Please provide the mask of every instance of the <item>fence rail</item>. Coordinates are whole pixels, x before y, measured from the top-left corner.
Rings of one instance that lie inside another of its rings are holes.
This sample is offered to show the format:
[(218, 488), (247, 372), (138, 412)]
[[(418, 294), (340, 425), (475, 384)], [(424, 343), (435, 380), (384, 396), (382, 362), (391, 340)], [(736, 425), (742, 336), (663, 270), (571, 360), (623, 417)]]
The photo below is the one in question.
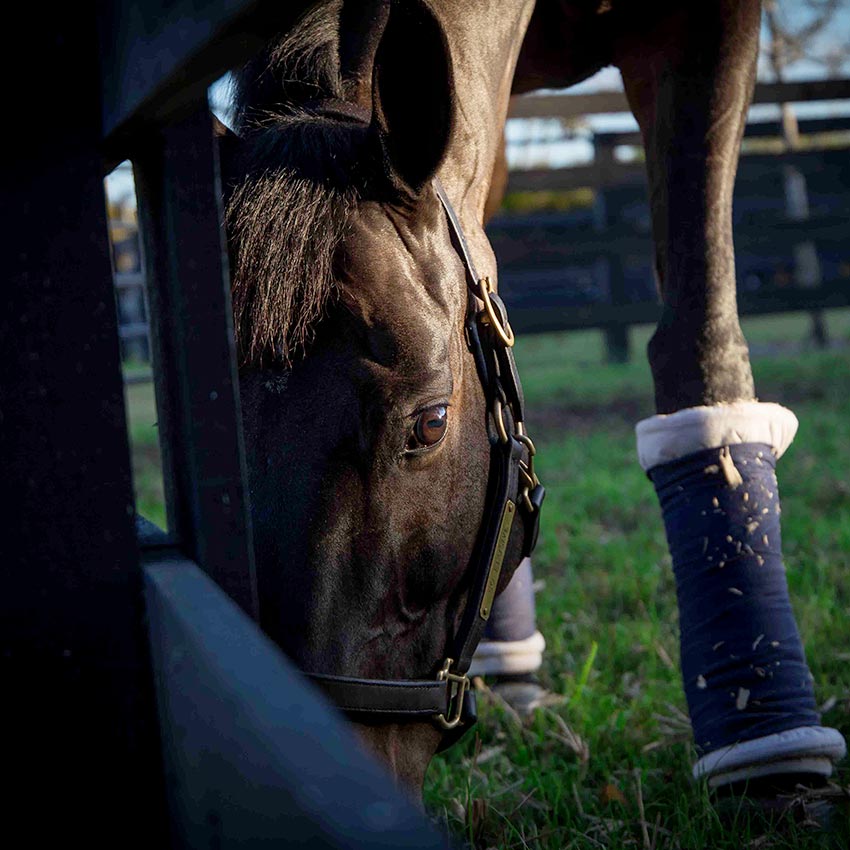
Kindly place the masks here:
[[(220, 178), (206, 93), (211, 78), (249, 58), (258, 42), (280, 32), (309, 6), (307, 0), (283, 4), (270, 0), (105, 0), (74, 5), (16, 7), (16, 50), (4, 51), (11, 109), (21, 123), (0, 166), (6, 207), (4, 268), (8, 284), (0, 288), (2, 434), (6, 532), (0, 545), (0, 629), (4, 719), (4, 768), (15, 780), (5, 798), (7, 832), (31, 835), (39, 847), (77, 840), (89, 846), (216, 847), (297, 843), (334, 847), (443, 847), (449, 842), (393, 787), (386, 771), (371, 761), (328, 703), (305, 684), (259, 630), (235, 358), (220, 209)], [(141, 319), (123, 313), (146, 303), (141, 274), (113, 276), (103, 185), (104, 156), (109, 164), (131, 158), (137, 175), (149, 294), (157, 410), (169, 519), (167, 531), (139, 529), (134, 521), (133, 473), (117, 341), (135, 337)], [(60, 80), (73, 97), (57, 97), (44, 109), (44, 79)], [(38, 55), (40, 74), (19, 73)]]
[[(637, 140), (617, 143), (607, 141), (603, 133), (594, 137), (596, 156), (592, 162), (563, 168), (518, 169), (510, 171), (507, 192), (524, 192), (562, 190), (569, 190), (588, 187), (598, 189), (616, 188), (624, 185), (643, 186), (646, 182), (645, 165), (638, 159), (631, 161), (621, 161), (615, 158), (613, 148), (618, 144), (637, 144)], [(738, 182), (760, 176), (758, 169), (776, 172), (782, 165), (791, 165), (802, 171), (816, 167), (825, 149), (795, 151), (791, 153), (742, 153), (738, 176)]]
[[(554, 94), (542, 95), (532, 94), (515, 97), (512, 101), (509, 118), (575, 118), (593, 114), (614, 113), (629, 113), (630, 109), (623, 91), (608, 90), (582, 94)], [(758, 83), (754, 90), (753, 104), (788, 103), (850, 99), (850, 79), (826, 79), (777, 83)]]
[[(592, 133), (593, 161), (565, 168), (513, 169), (509, 174), (507, 193), (529, 193), (592, 189), (592, 207), (576, 211), (498, 215), (487, 229), (498, 261), (500, 290), (509, 305), (515, 329), (526, 333), (591, 328), (601, 328), (607, 335), (609, 360), (628, 358), (628, 329), (630, 325), (657, 321), (660, 311), (656, 293), (646, 170), (640, 154), (627, 161), (618, 157), (619, 147), (641, 148), (641, 137), (636, 131)], [(734, 227), (739, 311), (743, 316), (850, 306), (850, 144), (842, 136), (850, 131), (850, 116), (799, 120), (802, 148), (791, 152), (765, 150), (764, 144), (746, 144), (783, 136), (778, 121), (749, 122), (736, 182)], [(515, 99), (510, 116), (569, 118), (591, 113), (628, 110), (622, 94), (608, 92), (591, 95), (526, 96)], [(850, 99), (850, 79), (757, 85), (755, 103)], [(805, 198), (802, 212), (789, 211), (786, 185), (791, 177)], [(809, 259), (805, 268), (799, 257), (804, 252)]]
[[(583, 219), (559, 214), (501, 215), (487, 229), (499, 262), (500, 286), (509, 303), (515, 328), (526, 333), (599, 327), (623, 343), (623, 334), (630, 325), (656, 321), (659, 313), (652, 270), (652, 244), (646, 193), (646, 171), (639, 156), (627, 162), (617, 158), (617, 148), (642, 146), (636, 130), (593, 133), (594, 161), (570, 167), (511, 170), (507, 192), (545, 192), (591, 188), (595, 194), (594, 208)], [(823, 134), (850, 133), (850, 115), (799, 120), (799, 129), (807, 148), (792, 153), (744, 151), (737, 176), (735, 237), (739, 286), (739, 310), (742, 316), (850, 306), (850, 169), (846, 148), (823, 145)], [(587, 95), (531, 95), (514, 98), (510, 117), (571, 117), (602, 112), (629, 111), (621, 92), (604, 92)], [(142, 272), (116, 274), (117, 297), (123, 306), (120, 336), (125, 354), (145, 361), (150, 343)], [(834, 197), (829, 204), (815, 204), (812, 216), (801, 221), (788, 218), (777, 190), (784, 167), (794, 169), (815, 183), (828, 170)], [(850, 99), (850, 79), (757, 84), (754, 103)], [(813, 242), (825, 266), (818, 286), (795, 286), (789, 245)], [(744, 140), (781, 138), (782, 127), (778, 121), (748, 122)], [(628, 223), (617, 219), (617, 210), (625, 204), (634, 211)], [(753, 205), (753, 200), (773, 195), (773, 205)], [(145, 380), (144, 376), (134, 375), (132, 381)]]

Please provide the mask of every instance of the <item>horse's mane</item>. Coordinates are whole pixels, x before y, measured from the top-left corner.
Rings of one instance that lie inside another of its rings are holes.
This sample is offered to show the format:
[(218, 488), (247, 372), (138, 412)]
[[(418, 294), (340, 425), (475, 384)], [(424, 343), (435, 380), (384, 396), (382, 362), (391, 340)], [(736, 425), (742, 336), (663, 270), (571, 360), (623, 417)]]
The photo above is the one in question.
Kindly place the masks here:
[(316, 6), (282, 39), (270, 45), (235, 78), (235, 100), (238, 133), (243, 137), (240, 171), (246, 175), (234, 189), (227, 206), (228, 233), (234, 253), (233, 284), (233, 309), (240, 360), (244, 366), (275, 362), (287, 365), (305, 348), (335, 289), (334, 258), (357, 202), (369, 180), (370, 163), (366, 152), (367, 128), (361, 124), (317, 115), (309, 103), (342, 98), (338, 58), (339, 4), (333, 3)]

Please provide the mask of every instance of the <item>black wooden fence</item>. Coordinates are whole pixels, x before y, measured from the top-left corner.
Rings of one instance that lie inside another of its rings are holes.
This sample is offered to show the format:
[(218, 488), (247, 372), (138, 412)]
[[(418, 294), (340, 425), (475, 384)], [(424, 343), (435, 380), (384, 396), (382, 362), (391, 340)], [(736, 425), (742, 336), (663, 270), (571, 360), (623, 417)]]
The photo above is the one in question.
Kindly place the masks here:
[[(496, 217), (487, 229), (499, 263), (501, 292), (509, 304), (515, 330), (528, 333), (597, 328), (605, 332), (610, 360), (623, 360), (629, 356), (628, 329), (633, 325), (656, 322), (660, 313), (655, 287), (645, 168), (639, 156), (628, 162), (618, 158), (617, 151), (627, 147), (641, 154), (639, 134), (633, 132), (607, 132), (594, 135), (594, 161), (563, 169), (514, 170), (510, 176), (508, 192), (529, 192), (591, 188), (594, 196), (592, 207), (568, 213), (509, 214)], [(734, 214), (739, 310), (745, 316), (850, 306), (850, 143), (835, 148), (835, 140), (850, 138), (850, 117), (800, 120), (799, 129), (806, 149), (794, 153), (766, 152), (743, 154), (737, 176)], [(144, 317), (144, 275), (128, 273), (116, 275), (124, 351), (138, 357), (147, 345), (148, 326)], [(599, 96), (564, 95), (520, 98), (514, 113), (531, 117), (577, 115), (576, 109), (626, 108), (617, 95)], [(758, 86), (756, 101), (778, 96), (816, 98), (850, 96), (850, 83), (844, 81)], [(806, 219), (789, 219), (785, 209), (783, 168), (794, 168), (808, 189), (810, 213)], [(809, 242), (815, 244), (819, 273), (816, 280), (800, 280), (793, 254), (793, 246)], [(780, 140), (781, 128), (777, 121), (748, 124), (746, 141)], [(816, 142), (827, 134), (832, 135), (831, 147)]]
[[(261, 841), (319, 846), (435, 847), (446, 842), (389, 784), (382, 770), (356, 748), (336, 714), (307, 687), (255, 624), (256, 599), (226, 267), (221, 235), (217, 166), (206, 96), (207, 85), (299, 14), (304, 4), (254, 0), (151, 0), (145, 4), (104, 0), (97, 4), (20, 5), (5, 21), (14, 37), (2, 54), (10, 126), (2, 161), (4, 202), (3, 281), (0, 305), (0, 435), (3, 467), (0, 548), (0, 613), (5, 833), (33, 847), (74, 840), (87, 846), (224, 847)], [(169, 517), (168, 532), (135, 521), (103, 179), (104, 171), (129, 157), (135, 166), (145, 240), (153, 354)]]
[[(628, 146), (642, 153), (638, 133), (598, 133), (593, 137), (595, 156), (592, 163), (561, 169), (517, 170), (510, 173), (508, 192), (528, 192), (592, 188), (593, 206), (574, 212), (499, 215), (487, 228), (498, 260), (500, 290), (510, 307), (514, 329), (526, 333), (594, 328), (605, 331), (611, 360), (628, 358), (628, 329), (631, 325), (656, 322), (660, 314), (655, 288), (645, 168), (639, 156), (629, 162), (616, 157), (617, 150)], [(850, 305), (850, 146), (845, 139), (850, 131), (850, 117), (800, 121), (805, 149), (793, 153), (745, 152), (740, 161), (735, 192), (734, 221), (739, 308), (742, 315), (812, 310)], [(616, 94), (598, 97), (554, 96), (521, 98), (513, 113), (524, 117), (575, 116), (578, 110), (626, 108)], [(821, 83), (758, 86), (755, 99), (765, 103), (768, 97), (850, 98), (850, 81), (825, 81)], [(792, 167), (807, 187), (810, 211), (806, 219), (788, 218), (784, 193), (784, 172)], [(815, 279), (799, 275), (793, 247), (813, 242), (819, 269)], [(746, 141), (779, 138), (782, 130), (777, 122), (749, 123)], [(825, 134), (833, 134), (828, 145), (816, 141)]]
[[(221, 236), (217, 164), (206, 91), (211, 82), (288, 24), (304, 4), (227, 0), (152, 0), (143, 4), (115, 1), (95, 4), (22, 4), (4, 21), (13, 37), (2, 56), (10, 129), (3, 158), (4, 276), (0, 306), (0, 427), (3, 503), (0, 542), (0, 661), (4, 787), (4, 835), (25, 846), (216, 847), (270, 843), (330, 847), (437, 847), (446, 842), (390, 784), (384, 772), (358, 749), (338, 717), (303, 681), (256, 625), (256, 595), (228, 290), (228, 269)], [(134, 162), (145, 237), (153, 354), (169, 516), (168, 532), (135, 521), (103, 178), (105, 170), (128, 158)]]

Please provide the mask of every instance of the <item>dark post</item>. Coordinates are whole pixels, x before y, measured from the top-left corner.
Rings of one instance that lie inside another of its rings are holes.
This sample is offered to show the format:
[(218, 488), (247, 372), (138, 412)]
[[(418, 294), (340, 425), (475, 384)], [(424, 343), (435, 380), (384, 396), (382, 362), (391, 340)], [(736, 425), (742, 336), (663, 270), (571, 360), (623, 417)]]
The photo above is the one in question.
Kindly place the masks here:
[(630, 359), (630, 331), (628, 321), (628, 314), (629, 306), (625, 301), (625, 291), (623, 269), (621, 257), (617, 254), (611, 254), (607, 259), (610, 302), (614, 308), (615, 320), (605, 326), (604, 330), (606, 343), (606, 359), (608, 363), (627, 363)]
[(134, 161), (150, 303), (156, 385), (170, 521), (184, 553), (196, 561), (252, 618), (258, 616), (250, 522), (244, 481), (245, 469), (229, 290), (229, 273), (221, 223), (220, 183), (210, 112), (205, 97), (190, 112), (147, 140)]
[[(806, 175), (792, 163), (787, 162), (782, 165), (785, 193), (786, 216), (795, 221), (809, 221), (810, 214)], [(811, 239), (793, 245), (794, 267), (794, 281), (797, 286), (808, 289), (819, 288), (822, 284), (822, 277), (820, 261), (815, 243)], [(827, 326), (823, 311), (814, 308), (810, 313), (811, 321), (811, 338), (817, 348), (827, 348), (829, 340)], [(796, 118), (789, 104), (782, 104), (783, 112), (783, 135), (788, 151), (800, 146)]]
[[(600, 178), (595, 191), (594, 211), (594, 229), (601, 233), (605, 232), (610, 223), (608, 201), (601, 176), (612, 168), (615, 162), (613, 145), (605, 143), (597, 136), (594, 140), (594, 164)], [(624, 286), (621, 258), (619, 254), (610, 253), (597, 266), (596, 275), (604, 274), (606, 279), (602, 287), (606, 293), (608, 303), (615, 308), (614, 312), (625, 319)], [(606, 362), (611, 363), (624, 363), (629, 361), (630, 355), (628, 323), (618, 321), (606, 324), (603, 328), (606, 347)]]
[[(16, 128), (8, 134), (2, 160), (4, 205), (0, 299), (0, 446), (2, 450), (2, 534), (0, 538), (0, 677), (2, 693), (5, 834), (24, 836), (27, 844), (46, 847), (76, 838), (89, 847), (121, 845), (130, 834), (138, 846), (166, 847), (165, 807), (151, 674), (143, 617), (142, 579), (133, 522), (133, 501), (102, 175), (97, 28), (95, 4), (45, 7), (23, 4), (16, 8), (15, 45), (3, 53), (7, 108)], [(35, 88), (56, 85), (53, 95)]]
[(630, 362), (630, 349), (629, 326), (623, 323), (609, 324), (605, 329), (606, 351), (606, 361), (611, 364)]

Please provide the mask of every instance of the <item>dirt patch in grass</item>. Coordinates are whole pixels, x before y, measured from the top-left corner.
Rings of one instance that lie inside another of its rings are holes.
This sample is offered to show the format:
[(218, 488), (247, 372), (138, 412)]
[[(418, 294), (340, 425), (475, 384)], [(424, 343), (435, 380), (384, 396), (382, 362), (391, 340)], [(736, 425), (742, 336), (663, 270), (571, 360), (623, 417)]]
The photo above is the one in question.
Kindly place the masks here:
[[(545, 441), (559, 438), (565, 433), (588, 434), (600, 429), (610, 430), (633, 429), (637, 422), (655, 414), (654, 400), (648, 395), (628, 396), (591, 402), (536, 404), (527, 410), (527, 418), (530, 432), (536, 441)], [(815, 402), (822, 403), (835, 398), (836, 392), (850, 394), (850, 378), (845, 388), (832, 379), (823, 382), (809, 381), (792, 382), (787, 380), (776, 381), (769, 378), (759, 382), (759, 401), (780, 403), (792, 409), (797, 405)]]
[(565, 433), (588, 434), (601, 428), (610, 429), (632, 429), (636, 422), (653, 414), (652, 401), (648, 399), (623, 398), (602, 403), (581, 403), (573, 405), (556, 404), (552, 405), (539, 405), (528, 410), (527, 416), (530, 432), (536, 441), (543, 442), (559, 438)]

